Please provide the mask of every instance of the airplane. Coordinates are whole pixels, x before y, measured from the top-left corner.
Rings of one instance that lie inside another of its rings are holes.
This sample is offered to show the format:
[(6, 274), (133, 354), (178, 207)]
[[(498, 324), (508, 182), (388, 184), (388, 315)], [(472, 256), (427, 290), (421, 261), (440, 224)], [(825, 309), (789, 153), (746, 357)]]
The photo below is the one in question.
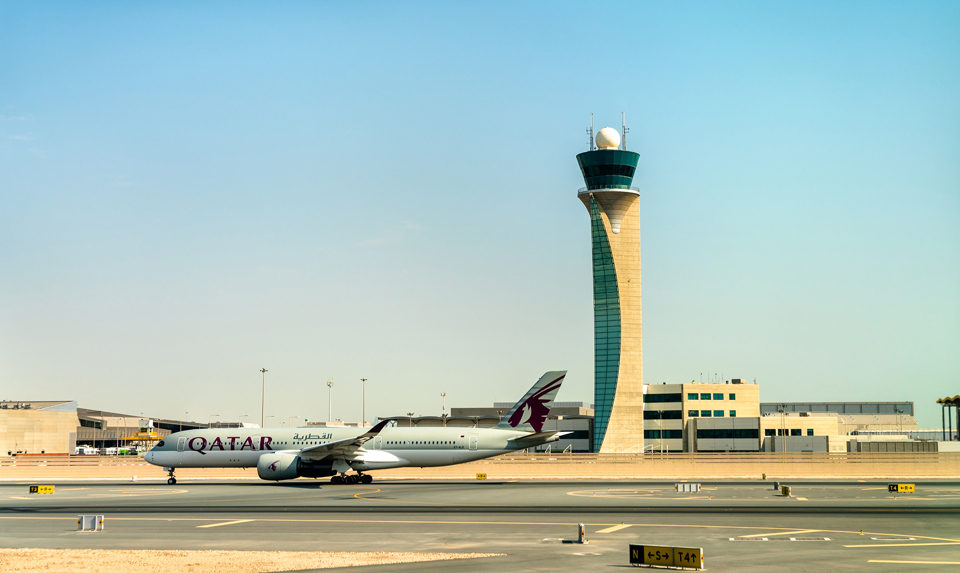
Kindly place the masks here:
[(542, 431), (543, 425), (567, 371), (551, 371), (545, 373), (493, 428), (451, 427), (417, 428), (387, 427), (391, 420), (383, 420), (368, 429), (345, 427), (269, 428), (216, 428), (181, 431), (166, 436), (145, 455), (145, 461), (164, 468), (168, 473), (168, 484), (176, 485), (175, 468), (240, 467), (256, 467), (260, 479), (276, 481), (305, 477), (310, 478), (330, 477), (333, 484), (371, 483), (373, 479), (368, 471), (412, 466), (431, 467), (452, 465), (479, 460), (556, 441), (570, 432)]

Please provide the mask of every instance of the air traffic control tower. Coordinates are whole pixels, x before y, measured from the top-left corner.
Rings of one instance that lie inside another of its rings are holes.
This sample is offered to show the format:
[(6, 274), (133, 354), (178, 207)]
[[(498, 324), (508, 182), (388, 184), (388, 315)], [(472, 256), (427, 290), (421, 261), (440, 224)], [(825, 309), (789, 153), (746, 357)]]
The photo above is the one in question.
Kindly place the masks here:
[(593, 452), (642, 451), (644, 442), (643, 427), (641, 284), (639, 190), (631, 185), (640, 155), (626, 150), (625, 141), (621, 148), (621, 136), (614, 128), (605, 127), (597, 133), (594, 146), (591, 127), (590, 151), (579, 154), (577, 158), (586, 186), (578, 191), (578, 196), (589, 212), (591, 224), (595, 326), (595, 413)]

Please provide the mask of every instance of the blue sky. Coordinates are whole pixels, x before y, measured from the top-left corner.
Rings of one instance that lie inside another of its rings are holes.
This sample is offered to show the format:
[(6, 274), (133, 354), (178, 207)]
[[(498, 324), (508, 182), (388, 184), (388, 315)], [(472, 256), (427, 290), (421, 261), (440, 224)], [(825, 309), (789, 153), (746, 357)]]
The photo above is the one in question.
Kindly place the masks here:
[(595, 113), (597, 128), (629, 119), (628, 147), (642, 154), (635, 184), (642, 189), (644, 374), (646, 383), (699, 381), (700, 371), (758, 380), (763, 401), (915, 401), (921, 426), (939, 426), (938, 397), (960, 393), (960, 7), (956, 2), (558, 3), (0, 3), (0, 395), (5, 399), (78, 399), (81, 406), (201, 420), (211, 417), (260, 421), (260, 367), (267, 367), (269, 422), (327, 418), (327, 378), (334, 378), (334, 417), (360, 418), (360, 377), (367, 377), (367, 415), (439, 414), (443, 390), (449, 407), (516, 400), (545, 369), (570, 369), (559, 399), (592, 402), (592, 311), (588, 217), (575, 192), (583, 184), (574, 155), (586, 149), (588, 113)]

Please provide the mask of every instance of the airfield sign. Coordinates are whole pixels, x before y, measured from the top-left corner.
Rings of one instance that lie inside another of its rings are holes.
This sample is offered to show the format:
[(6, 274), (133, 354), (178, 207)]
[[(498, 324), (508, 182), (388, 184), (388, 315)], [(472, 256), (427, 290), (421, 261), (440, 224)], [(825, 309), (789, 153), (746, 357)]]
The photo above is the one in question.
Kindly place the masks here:
[(703, 569), (703, 553), (702, 548), (694, 548), (638, 545), (630, 544), (630, 565), (655, 565), (699, 569)]

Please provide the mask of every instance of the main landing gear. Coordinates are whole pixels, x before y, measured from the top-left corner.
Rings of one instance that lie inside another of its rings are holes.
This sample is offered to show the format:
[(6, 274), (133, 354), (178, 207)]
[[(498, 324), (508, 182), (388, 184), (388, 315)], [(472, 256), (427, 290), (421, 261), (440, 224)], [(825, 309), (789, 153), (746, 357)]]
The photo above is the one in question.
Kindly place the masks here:
[(370, 484), (373, 480), (372, 476), (358, 472), (357, 475), (348, 475), (346, 474), (333, 476), (330, 480), (332, 484), (347, 484), (351, 485), (359, 483), (366, 484)]
[(170, 485), (175, 485), (177, 481), (174, 475), (174, 468), (170, 467), (163, 468), (168, 472), (168, 478), (167, 483)]

